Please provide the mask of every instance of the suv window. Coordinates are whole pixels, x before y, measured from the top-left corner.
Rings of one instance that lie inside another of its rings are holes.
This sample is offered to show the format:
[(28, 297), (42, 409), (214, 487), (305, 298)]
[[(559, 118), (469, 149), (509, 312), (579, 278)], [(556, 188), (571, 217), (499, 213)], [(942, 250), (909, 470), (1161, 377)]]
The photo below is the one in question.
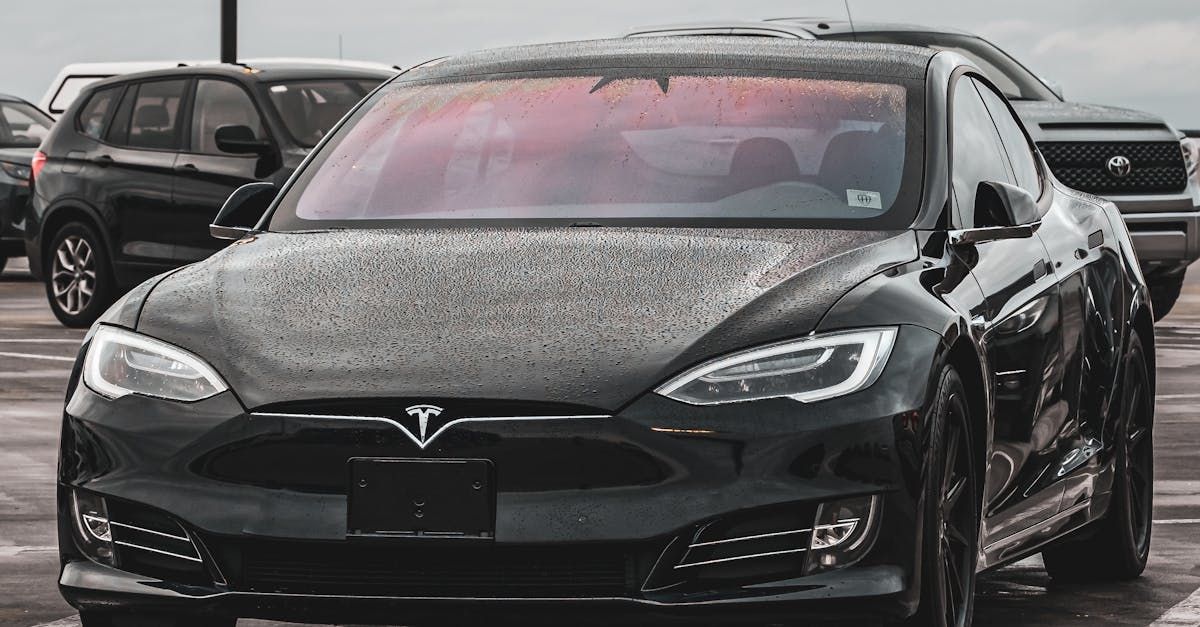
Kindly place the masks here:
[(285, 126), (287, 131), (300, 146), (307, 148), (314, 147), (343, 115), (383, 80), (345, 80), (317, 79), (313, 80), (272, 83), (268, 88), (270, 98)]
[(77, 117), (78, 130), (85, 135), (94, 139), (100, 139), (109, 113), (115, 106), (115, 102), (123, 86), (113, 86), (95, 92), (81, 109)]
[(1036, 198), (1040, 197), (1041, 185), (1037, 164), (1028, 139), (1006, 103), (988, 86), (973, 80), (993, 118), (1012, 167), (1017, 185), (1023, 188)]
[(213, 79), (202, 79), (197, 82), (192, 115), (191, 150), (196, 153), (213, 154), (225, 154), (217, 148), (215, 138), (216, 131), (220, 126), (233, 125), (250, 127), (257, 139), (264, 139), (263, 122), (248, 93), (238, 85), (229, 81)]
[(977, 222), (974, 212), (975, 200), (978, 182), (988, 181), (1013, 183), (1012, 177), (999, 135), (988, 110), (975, 87), (974, 81), (965, 76), (957, 80), (953, 89), (952, 104), (952, 175), (954, 194), (958, 203), (961, 228), (970, 228), (987, 225), (981, 220)]
[(176, 149), (179, 144), (179, 111), (187, 81), (182, 79), (142, 83), (138, 86), (136, 98), (134, 102), (127, 143), (130, 147), (157, 149)]
[(37, 147), (50, 131), (53, 121), (32, 106), (23, 102), (0, 101), (0, 147)]

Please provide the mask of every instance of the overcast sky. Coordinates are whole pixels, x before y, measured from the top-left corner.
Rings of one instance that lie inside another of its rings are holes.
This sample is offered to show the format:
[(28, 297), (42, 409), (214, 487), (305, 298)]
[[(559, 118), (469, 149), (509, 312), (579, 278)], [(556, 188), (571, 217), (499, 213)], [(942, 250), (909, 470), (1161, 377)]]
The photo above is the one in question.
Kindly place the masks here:
[[(843, 16), (842, 0), (607, 0), (586, 3), (568, 0), (240, 0), (240, 55), (245, 56), (338, 56), (338, 35), (342, 35), (344, 57), (408, 65), (432, 57), (492, 46), (610, 36), (633, 26), (690, 20), (805, 15)], [(957, 27), (985, 35), (1037, 72), (1062, 84), (1069, 99), (1131, 107), (1156, 112), (1181, 128), (1200, 128), (1200, 0), (850, 0), (855, 19), (900, 21)], [(40, 0), (7, 2), (2, 14), (0, 89), (37, 102), (59, 68), (70, 62), (217, 58), (219, 51), (218, 0)]]

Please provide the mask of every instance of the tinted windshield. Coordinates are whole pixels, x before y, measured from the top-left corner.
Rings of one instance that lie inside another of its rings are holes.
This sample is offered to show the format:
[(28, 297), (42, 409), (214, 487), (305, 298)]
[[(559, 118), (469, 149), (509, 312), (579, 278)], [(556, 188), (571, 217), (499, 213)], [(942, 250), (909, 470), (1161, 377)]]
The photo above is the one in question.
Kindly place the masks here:
[(571, 76), (387, 86), (316, 157), (285, 196), (271, 221), (274, 229), (294, 229), (381, 224), (404, 219), (565, 220), (584, 222), (698, 219), (711, 221), (812, 220), (869, 229), (883, 221), (905, 227), (915, 209), (907, 167), (921, 161), (909, 149), (922, 143), (909, 126), (911, 92), (900, 84), (754, 76), (665, 76), (654, 78), (616, 78)]
[(24, 102), (0, 101), (0, 147), (6, 148), (21, 147), (37, 147), (49, 132), (53, 124), (53, 120), (34, 107)]
[(297, 144), (306, 148), (314, 147), (343, 115), (383, 80), (312, 80), (279, 82), (268, 84), (268, 93), (288, 132)]
[(840, 33), (822, 38), (911, 45), (951, 51), (961, 54), (978, 67), (1001, 91), (1009, 100), (1058, 100), (1057, 96), (1029, 70), (990, 42), (974, 36), (945, 33), (919, 32), (860, 32), (856, 34)]

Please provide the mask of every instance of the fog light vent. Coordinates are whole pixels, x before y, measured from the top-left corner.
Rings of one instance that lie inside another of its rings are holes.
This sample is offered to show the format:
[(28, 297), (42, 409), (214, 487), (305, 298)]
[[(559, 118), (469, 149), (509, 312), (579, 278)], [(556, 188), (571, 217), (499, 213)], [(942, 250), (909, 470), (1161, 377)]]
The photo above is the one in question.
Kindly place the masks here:
[(849, 566), (860, 559), (872, 545), (875, 534), (875, 522), (878, 518), (879, 496), (869, 496), (824, 503), (819, 508), (814, 522), (805, 574)]

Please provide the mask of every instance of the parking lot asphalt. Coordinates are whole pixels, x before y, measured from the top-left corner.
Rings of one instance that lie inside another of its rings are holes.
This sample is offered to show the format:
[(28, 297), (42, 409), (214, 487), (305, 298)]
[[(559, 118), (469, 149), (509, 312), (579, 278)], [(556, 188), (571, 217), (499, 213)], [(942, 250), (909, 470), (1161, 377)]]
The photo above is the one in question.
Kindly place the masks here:
[[(984, 626), (1151, 625), (1158, 627), (1200, 624), (1200, 396), (1200, 271), (1194, 271), (1176, 310), (1157, 327), (1159, 379), (1155, 442), (1157, 455), (1155, 521), (1151, 561), (1144, 576), (1132, 582), (1100, 585), (1058, 585), (1049, 580), (1036, 557), (984, 576), (979, 587), (975, 624)], [(30, 277), (16, 259), (0, 277), (0, 627), (65, 626), (79, 625), (73, 611), (59, 596), (56, 587), (58, 568), (54, 519), (54, 476), (64, 387), (83, 331), (61, 328), (47, 307), (42, 286)], [(241, 621), (242, 626), (265, 627), (281, 623)]]

